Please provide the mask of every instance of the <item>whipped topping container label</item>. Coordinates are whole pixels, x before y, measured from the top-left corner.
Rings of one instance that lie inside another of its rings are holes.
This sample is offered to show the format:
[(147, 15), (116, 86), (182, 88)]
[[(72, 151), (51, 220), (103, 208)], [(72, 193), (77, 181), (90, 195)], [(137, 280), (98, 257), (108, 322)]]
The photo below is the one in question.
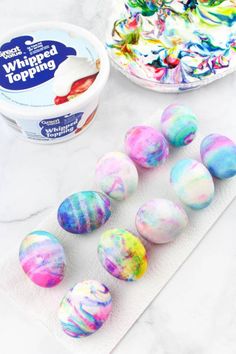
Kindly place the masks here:
[[(79, 133), (90, 123), (94, 116), (98, 105), (99, 94), (109, 75), (109, 65), (105, 50), (98, 40), (90, 32), (75, 26), (61, 23), (57, 26), (50, 22), (46, 26), (42, 23), (34, 26), (24, 27), (22, 33), (18, 30), (13, 36), (1, 41), (0, 46), (0, 111), (10, 126), (24, 134), (29, 140), (43, 142), (62, 141)], [(101, 71), (101, 58), (107, 66), (104, 79), (100, 77)], [(97, 93), (95, 89), (90, 92), (92, 85), (98, 87)]]
[[(52, 140), (56, 142), (71, 135), (78, 134), (82, 129), (86, 128), (93, 118), (96, 112), (96, 108), (89, 116), (85, 115), (84, 112), (79, 112), (75, 114), (69, 114), (65, 116), (55, 117), (57, 118), (44, 119), (40, 121), (34, 120), (19, 119), (18, 125), (23, 133), (27, 138), (31, 140), (40, 142)], [(12, 123), (12, 121), (8, 123)]]
[(0, 84), (3, 88), (14, 91), (18, 90), (22, 90), (38, 86), (54, 77), (54, 74), (59, 65), (70, 55), (76, 55), (76, 50), (56, 41), (44, 41), (34, 42), (34, 38), (31, 36), (22, 36), (13, 39), (9, 42), (2, 45), (0, 49)]
[(53, 138), (59, 138), (64, 136), (70, 133), (74, 132), (77, 127), (79, 122), (81, 119), (83, 114), (81, 113), (77, 113), (79, 114), (70, 115), (62, 117), (59, 117), (55, 119), (46, 119), (40, 122), (40, 127), (42, 128), (41, 133), (44, 137)]
[[(99, 60), (98, 55), (92, 45), (87, 41), (82, 38), (76, 38), (63, 31), (51, 31), (39, 31), (14, 38), (1, 45), (0, 50), (0, 100), (8, 101), (19, 105), (36, 107), (51, 106), (67, 102), (72, 98), (66, 96), (71, 92), (73, 83), (79, 82), (77, 87), (71, 95), (74, 99), (80, 90), (79, 94), (85, 92), (89, 85), (79, 90), (83, 83), (78, 81), (97, 74), (99, 70)], [(67, 89), (59, 96), (56, 89), (61, 83), (62, 87), (64, 82)], [(71, 75), (69, 88), (67, 77)], [(81, 77), (80, 67), (84, 76)], [(64, 97), (60, 100), (56, 97)]]

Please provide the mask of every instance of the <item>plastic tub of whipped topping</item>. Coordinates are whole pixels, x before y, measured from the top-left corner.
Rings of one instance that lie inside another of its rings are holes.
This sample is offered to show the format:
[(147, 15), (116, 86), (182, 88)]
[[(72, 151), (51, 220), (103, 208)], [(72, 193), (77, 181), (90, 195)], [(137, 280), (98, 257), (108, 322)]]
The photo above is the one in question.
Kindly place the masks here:
[(96, 37), (85, 29), (67, 23), (49, 22), (41, 22), (19, 28), (0, 39), (0, 113), (7, 123), (30, 141), (40, 143), (53, 143), (65, 141), (79, 134), (90, 124), (94, 117), (98, 106), (100, 94), (107, 81), (110, 69), (108, 56), (104, 47)]

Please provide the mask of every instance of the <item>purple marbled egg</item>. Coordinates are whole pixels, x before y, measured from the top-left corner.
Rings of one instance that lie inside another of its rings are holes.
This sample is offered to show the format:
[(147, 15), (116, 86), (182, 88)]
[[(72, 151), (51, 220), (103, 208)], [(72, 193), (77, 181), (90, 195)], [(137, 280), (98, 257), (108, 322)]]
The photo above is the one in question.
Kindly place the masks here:
[(145, 168), (150, 168), (157, 167), (167, 160), (169, 153), (169, 147), (164, 135), (154, 128), (149, 126), (135, 126), (128, 131), (125, 138), (125, 148), (128, 155), (135, 163)]
[(74, 194), (65, 199), (60, 206), (58, 210), (58, 221), (61, 227), (67, 231), (74, 234), (85, 234), (93, 231), (104, 225), (111, 215), (111, 204), (109, 198), (105, 194), (93, 191), (83, 191)]

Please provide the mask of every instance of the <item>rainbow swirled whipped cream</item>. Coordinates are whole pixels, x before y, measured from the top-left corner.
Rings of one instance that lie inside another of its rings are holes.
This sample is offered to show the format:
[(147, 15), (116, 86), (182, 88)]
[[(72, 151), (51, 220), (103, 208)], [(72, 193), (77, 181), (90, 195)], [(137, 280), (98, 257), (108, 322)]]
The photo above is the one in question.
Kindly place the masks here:
[(136, 83), (150, 89), (161, 91), (173, 92), (196, 88), (220, 78), (236, 69), (236, 0), (117, 0), (109, 31), (107, 41), (107, 48), (113, 62), (118, 69)]
[(51, 143), (64, 141), (77, 135), (85, 129), (94, 118), (98, 105), (100, 95), (109, 75), (109, 61), (105, 48), (94, 35), (84, 29), (70, 24), (53, 22), (35, 23), (19, 28), (0, 39), (0, 112), (10, 126), (21, 132), (29, 141), (44, 143)]

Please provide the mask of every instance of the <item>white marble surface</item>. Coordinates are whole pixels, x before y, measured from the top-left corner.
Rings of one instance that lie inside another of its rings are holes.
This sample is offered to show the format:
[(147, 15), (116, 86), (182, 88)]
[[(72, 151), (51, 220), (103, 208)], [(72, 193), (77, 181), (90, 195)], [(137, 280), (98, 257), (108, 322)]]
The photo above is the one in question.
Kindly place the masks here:
[[(200, 119), (200, 128), (203, 135), (212, 132), (220, 132), (236, 139), (235, 99), (236, 73), (198, 91), (191, 92), (180, 95), (164, 95), (150, 92), (136, 86), (112, 69), (109, 83), (104, 92), (97, 118), (92, 126), (82, 135), (76, 139), (64, 144), (52, 146), (43, 146), (33, 145), (14, 137), (1, 122), (0, 157), (0, 237), (1, 241), (0, 256), (18, 246), (23, 235), (31, 230), (59, 200), (76, 188), (78, 179), (82, 180), (86, 188), (88, 178), (90, 179), (96, 159), (105, 152), (115, 149), (126, 129), (132, 125), (141, 122), (158, 108), (175, 101), (186, 103), (196, 112)], [(126, 336), (114, 352), (118, 354), (125, 354), (131, 351), (142, 354), (234, 354), (236, 350), (236, 308), (235, 304), (236, 290), (236, 258), (235, 213), (236, 201), (221, 218), (195, 252), (186, 262), (182, 268)], [(1, 33), (17, 25), (38, 20), (61, 20), (81, 25), (91, 30), (102, 39), (110, 7), (110, 0), (94, 0), (90, 2), (86, 0), (42, 0), (38, 2), (26, 1), (0, 0), (0, 27)], [(32, 354), (67, 353), (55, 339), (39, 325), (16, 309), (5, 296), (0, 295), (0, 313), (3, 320), (0, 321), (0, 352), (6, 354), (17, 353)]]

